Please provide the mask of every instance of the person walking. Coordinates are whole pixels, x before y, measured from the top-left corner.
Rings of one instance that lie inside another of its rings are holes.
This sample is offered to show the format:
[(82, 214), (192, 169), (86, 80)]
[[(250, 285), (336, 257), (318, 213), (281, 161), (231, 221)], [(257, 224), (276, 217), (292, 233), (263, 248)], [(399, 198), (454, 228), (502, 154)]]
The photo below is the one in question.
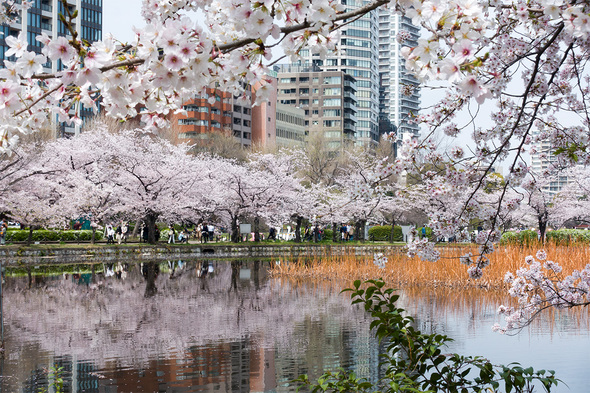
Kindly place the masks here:
[(168, 239), (168, 243), (171, 244), (175, 244), (175, 230), (173, 225), (171, 223), (169, 226)]
[(215, 229), (213, 225), (212, 224), (208, 224), (207, 226), (208, 234), (210, 241), (214, 241), (214, 233)]
[(105, 231), (105, 236), (107, 239), (107, 244), (114, 244), (114, 241), (115, 231), (112, 225), (111, 224), (107, 224)]
[(6, 241), (7, 229), (7, 225), (5, 221), (3, 219), (0, 223), (0, 245), (4, 246)]
[(121, 229), (122, 241), (123, 239), (124, 243), (127, 243), (127, 241), (129, 229), (127, 222), (122, 222)]
[(201, 242), (207, 243), (209, 237), (208, 226), (206, 223), (203, 223), (202, 227), (201, 238)]

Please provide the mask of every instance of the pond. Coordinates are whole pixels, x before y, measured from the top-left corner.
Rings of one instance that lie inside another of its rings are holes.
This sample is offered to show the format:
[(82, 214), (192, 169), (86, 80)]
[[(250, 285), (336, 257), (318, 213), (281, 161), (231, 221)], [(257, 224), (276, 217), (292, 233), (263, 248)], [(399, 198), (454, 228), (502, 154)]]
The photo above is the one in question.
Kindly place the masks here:
[[(292, 392), (297, 388), (291, 381), (302, 373), (314, 376), (341, 366), (373, 381), (378, 378), (376, 370), (382, 348), (369, 331), (370, 320), (360, 308), (351, 306), (348, 295), (339, 294), (341, 288), (324, 283), (300, 282), (268, 278), (269, 262), (203, 260), (105, 266), (101, 264), (64, 267), (36, 267), (28, 271), (7, 269), (3, 289), (6, 353), (0, 362), (1, 392), (38, 392), (49, 387), (53, 380), (47, 371), (55, 365), (61, 367), (66, 392)], [(484, 292), (422, 289), (403, 291), (399, 303), (414, 315), (419, 329), (447, 334), (455, 339), (449, 351), (487, 357), (495, 363), (518, 362), (538, 368), (553, 369), (570, 387), (559, 385), (558, 392), (584, 392), (590, 384), (587, 368), (590, 358), (588, 314), (576, 313), (550, 314), (516, 336), (504, 336), (491, 332), (491, 325), (498, 320), (494, 310), (504, 300), (501, 295)]]

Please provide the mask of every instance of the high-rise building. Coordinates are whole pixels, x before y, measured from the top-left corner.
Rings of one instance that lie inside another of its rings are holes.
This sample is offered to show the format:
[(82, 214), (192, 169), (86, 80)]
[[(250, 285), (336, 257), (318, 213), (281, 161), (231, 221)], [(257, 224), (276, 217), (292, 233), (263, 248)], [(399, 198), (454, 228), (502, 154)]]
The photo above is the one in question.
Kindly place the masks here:
[[(357, 20), (351, 21), (341, 29), (341, 38), (336, 53), (329, 54), (324, 61), (307, 50), (299, 51), (302, 59), (292, 65), (313, 71), (341, 71), (355, 78), (357, 89), (356, 93), (358, 112), (356, 113), (355, 140), (358, 145), (374, 146), (379, 142), (380, 133), (397, 130), (399, 140), (419, 137), (419, 125), (411, 121), (420, 109), (419, 82), (404, 69), (405, 61), (401, 54), (402, 45), (415, 46), (419, 37), (419, 29), (411, 23), (410, 19), (397, 13), (394, 9), (378, 9), (370, 12)], [(347, 11), (363, 6), (366, 2), (359, 0), (341, 0)], [(402, 44), (398, 43), (397, 36), (402, 30), (407, 40)]]
[[(51, 38), (70, 35), (65, 25), (60, 21), (59, 16), (61, 14), (67, 17), (68, 13), (60, 0), (33, 0), (31, 8), (22, 12), (20, 19), (15, 23), (0, 26), (0, 52), (0, 68), (5, 60), (14, 61), (14, 57), (6, 58), (5, 53), (10, 48), (6, 45), (5, 37), (12, 36), (17, 37), (21, 32), (25, 33), (29, 45), (28, 50), (41, 53), (42, 45), (35, 38), (44, 32)], [(77, 16), (74, 20), (73, 27), (77, 33), (78, 37), (91, 43), (102, 39), (102, 0), (67, 0), (67, 7), (70, 14), (78, 11)], [(53, 72), (60, 70), (62, 66), (61, 61), (50, 63), (45, 64), (47, 70)], [(79, 127), (61, 125), (61, 133), (79, 133)], [(93, 115), (92, 110), (80, 108), (79, 116), (84, 119)]]
[[(341, 29), (341, 37), (337, 52), (328, 54), (326, 60), (321, 60), (318, 55), (314, 55), (308, 50), (299, 51), (302, 59), (298, 61), (294, 65), (327, 71), (341, 71), (355, 78), (357, 91), (356, 92), (358, 112), (355, 114), (358, 119), (355, 128), (355, 140), (358, 145), (375, 146), (379, 140), (379, 79), (378, 38), (379, 34), (378, 25), (378, 15), (376, 9), (366, 14), (357, 20), (351, 21)], [(361, 0), (341, 0), (342, 4), (345, 5), (347, 11), (364, 6), (365, 2)]]
[(532, 172), (539, 176), (545, 177), (545, 172), (554, 173), (549, 183), (542, 188), (542, 190), (550, 195), (555, 195), (564, 187), (568, 184), (568, 177), (553, 170), (552, 168), (557, 167), (558, 159), (553, 150), (555, 150), (549, 141), (540, 141), (535, 143), (535, 151), (530, 154)]
[[(379, 60), (380, 94), (379, 107), (382, 126), (387, 126), (391, 129), (397, 129), (398, 139), (406, 139), (418, 137), (420, 132), (419, 125), (411, 121), (417, 114), (420, 108), (420, 100), (419, 83), (413, 75), (407, 73), (405, 67), (405, 60), (401, 54), (401, 46), (417, 46), (417, 41), (420, 33), (418, 28), (412, 24), (410, 19), (398, 13), (392, 8), (381, 8), (379, 12)], [(401, 45), (397, 39), (398, 34), (403, 31), (407, 39)]]
[(358, 133), (356, 85), (356, 79), (341, 71), (316, 71), (298, 66), (280, 66), (278, 76), (277, 100), (279, 104), (295, 106), (304, 110), (305, 118), (305, 129), (307, 134), (322, 133), (326, 140), (328, 148), (333, 151), (342, 149), (346, 145), (355, 143), (355, 127)]

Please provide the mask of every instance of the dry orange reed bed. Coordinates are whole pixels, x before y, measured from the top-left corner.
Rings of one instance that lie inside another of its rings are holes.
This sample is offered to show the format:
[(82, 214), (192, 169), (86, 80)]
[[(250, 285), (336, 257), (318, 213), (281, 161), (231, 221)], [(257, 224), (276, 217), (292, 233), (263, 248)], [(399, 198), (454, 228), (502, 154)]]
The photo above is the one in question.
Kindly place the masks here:
[[(505, 288), (504, 277), (507, 271), (513, 272), (526, 265), (524, 260), (527, 255), (535, 255), (542, 245), (528, 247), (512, 246), (499, 246), (490, 257), (490, 265), (484, 269), (484, 276), (478, 280), (470, 279), (467, 273), (467, 266), (459, 263), (459, 257), (468, 252), (477, 253), (477, 246), (446, 246), (439, 249), (442, 256), (438, 262), (423, 261), (418, 258), (408, 258), (403, 249), (387, 254), (388, 262), (385, 269), (379, 269), (373, 262), (373, 256), (355, 256), (353, 247), (344, 255), (301, 258), (295, 261), (281, 258), (271, 271), (271, 275), (294, 278), (310, 278), (337, 281), (349, 285), (352, 281), (381, 278), (391, 285), (397, 285), (405, 288), (413, 286), (447, 287), (454, 288), (477, 288), (496, 289)], [(549, 259), (559, 263), (563, 268), (563, 274), (570, 274), (573, 270), (582, 268), (590, 262), (590, 248), (586, 245), (576, 244), (568, 246), (557, 246), (553, 244), (546, 244), (544, 248)]]

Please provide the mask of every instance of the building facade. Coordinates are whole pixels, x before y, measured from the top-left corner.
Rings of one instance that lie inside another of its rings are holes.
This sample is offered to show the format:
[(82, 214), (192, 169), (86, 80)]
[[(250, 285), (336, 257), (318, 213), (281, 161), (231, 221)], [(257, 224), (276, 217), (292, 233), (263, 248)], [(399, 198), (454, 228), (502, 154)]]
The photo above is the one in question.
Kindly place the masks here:
[(321, 132), (326, 139), (328, 148), (332, 150), (342, 149), (345, 145), (355, 143), (358, 130), (357, 107), (357, 88), (355, 78), (341, 71), (314, 71), (304, 68), (297, 66), (281, 66), (278, 75), (277, 99), (279, 104), (289, 105), (303, 109), (306, 119), (304, 125), (307, 134), (317, 133)]
[[(420, 96), (419, 83), (414, 76), (406, 72), (405, 65), (405, 60), (401, 54), (402, 46), (416, 46), (420, 33), (418, 28), (412, 24), (410, 19), (398, 13), (393, 9), (379, 8), (379, 61), (380, 95), (379, 106), (380, 116), (385, 127), (389, 122), (389, 127), (397, 129), (399, 140), (418, 137), (420, 133), (419, 125), (411, 120), (417, 115), (420, 108)], [(406, 32), (407, 38), (401, 45), (397, 39), (398, 35), (401, 31)], [(387, 131), (382, 128), (383, 132)]]
[[(277, 138), (277, 82), (276, 75), (272, 74), (270, 79), (272, 88), (267, 102), (252, 107), (252, 143), (254, 146), (265, 147), (274, 147), (277, 143), (276, 136)], [(253, 100), (256, 101), (256, 92), (260, 85), (257, 84), (253, 86)]]
[(231, 94), (215, 89), (207, 89), (206, 93), (202, 94), (196, 94), (193, 98), (183, 104), (183, 109), (187, 113), (172, 115), (171, 122), (173, 126), (177, 127), (179, 139), (190, 139), (196, 141), (206, 141), (211, 133), (216, 133), (228, 136), (233, 135), (232, 127), (234, 106)]
[[(69, 36), (69, 32), (59, 18), (60, 13), (64, 16), (78, 12), (73, 24), (75, 30), (80, 38), (91, 43), (102, 39), (102, 11), (103, 7), (102, 0), (67, 0), (67, 12), (60, 0), (33, 0), (31, 8), (22, 12), (20, 20), (15, 23), (0, 26), (0, 53), (0, 66), (3, 66), (4, 60), (15, 61), (13, 56), (6, 58), (5, 53), (9, 48), (5, 41), (5, 37), (12, 36), (16, 37), (23, 31), (28, 41), (28, 50), (41, 53), (42, 47), (40, 42), (35, 38), (45, 32), (50, 38), (62, 36)], [(80, 132), (79, 126), (69, 126), (62, 124), (56, 132), (64, 134), (76, 133)], [(56, 62), (48, 62), (45, 66), (48, 71), (55, 72), (60, 70), (62, 66), (61, 61)], [(82, 120), (93, 116), (92, 110), (81, 107), (78, 114)]]
[[(532, 172), (538, 175), (542, 175), (547, 171), (552, 172), (552, 168), (557, 164), (557, 156), (553, 154), (554, 150), (553, 147), (549, 141), (540, 141), (535, 143), (535, 151), (530, 154)], [(568, 176), (557, 174), (547, 185), (542, 188), (542, 190), (550, 195), (554, 195), (560, 192), (568, 183)]]
[(305, 125), (306, 118), (305, 114), (305, 110), (294, 106), (277, 103), (276, 108), (276, 147), (303, 147), (305, 144), (305, 134), (306, 130)]
[[(378, 41), (379, 35), (377, 10), (373, 10), (356, 20), (351, 21), (341, 29), (341, 36), (337, 52), (328, 54), (325, 60), (321, 60), (317, 54), (313, 54), (308, 50), (300, 50), (302, 59), (293, 64), (303, 69), (327, 71), (340, 71), (356, 79), (357, 117), (355, 140), (358, 145), (375, 146), (379, 143), (379, 62)], [(361, 0), (342, 0), (341, 2), (348, 11), (364, 6), (365, 2)]]

